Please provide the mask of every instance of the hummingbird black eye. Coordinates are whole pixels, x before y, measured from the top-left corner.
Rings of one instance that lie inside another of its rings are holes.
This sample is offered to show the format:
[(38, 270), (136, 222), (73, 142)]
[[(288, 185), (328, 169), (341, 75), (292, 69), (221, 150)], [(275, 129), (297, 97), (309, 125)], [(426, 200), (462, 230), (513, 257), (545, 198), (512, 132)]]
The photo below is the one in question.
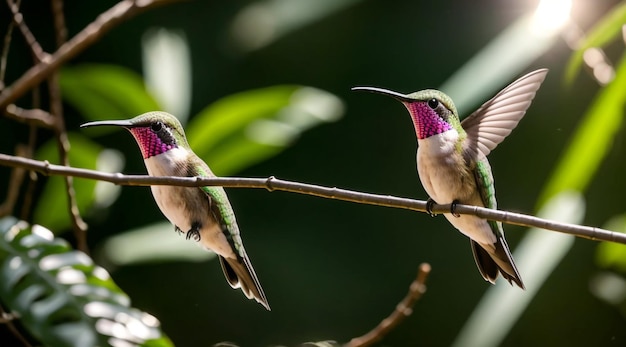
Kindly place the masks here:
[(435, 109), (439, 106), (439, 101), (437, 99), (433, 98), (429, 100), (428, 101), (427, 103), (430, 108), (434, 110)]
[(152, 123), (151, 126), (152, 131), (157, 132), (161, 130), (163, 126), (164, 125), (160, 122), (154, 122), (156, 123)]

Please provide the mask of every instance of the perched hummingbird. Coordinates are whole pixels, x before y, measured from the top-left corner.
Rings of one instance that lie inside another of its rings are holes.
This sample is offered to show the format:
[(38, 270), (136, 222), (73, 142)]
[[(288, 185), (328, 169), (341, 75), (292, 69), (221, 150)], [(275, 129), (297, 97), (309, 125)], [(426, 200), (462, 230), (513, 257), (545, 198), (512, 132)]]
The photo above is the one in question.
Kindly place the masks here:
[[(151, 189), (157, 205), (168, 220), (174, 225), (177, 232), (185, 233), (187, 239), (194, 237), (205, 249), (214, 251), (218, 256), (226, 279), (232, 288), (240, 288), (249, 299), (253, 298), (270, 311), (269, 304), (244, 248), (233, 210), (223, 188), (214, 186), (198, 187), (189, 187), (153, 185)], [(120, 126), (129, 130), (139, 145), (149, 176), (215, 177), (207, 164), (194, 153), (189, 146), (180, 122), (174, 116), (164, 112), (149, 112), (128, 120), (100, 121), (86, 123), (80, 127), (101, 126)]]
[(488, 221), (472, 215), (459, 215), (454, 212), (454, 207), (458, 203), (497, 209), (493, 176), (487, 156), (516, 127), (528, 108), (547, 73), (547, 69), (540, 69), (523, 76), (502, 90), (461, 122), (451, 98), (437, 90), (423, 90), (406, 95), (388, 90), (371, 87), (356, 87), (352, 90), (361, 90), (388, 95), (402, 102), (409, 112), (418, 138), (417, 167), (420, 180), (429, 197), (429, 214), (433, 203), (445, 204), (451, 203), (451, 212), (444, 214), (448, 221), (462, 233), (469, 237), (472, 250), (478, 269), (485, 280), (494, 283), (499, 273), (512, 284), (512, 281), (524, 290), (524, 285), (515, 264), (504, 236), (501, 222)]

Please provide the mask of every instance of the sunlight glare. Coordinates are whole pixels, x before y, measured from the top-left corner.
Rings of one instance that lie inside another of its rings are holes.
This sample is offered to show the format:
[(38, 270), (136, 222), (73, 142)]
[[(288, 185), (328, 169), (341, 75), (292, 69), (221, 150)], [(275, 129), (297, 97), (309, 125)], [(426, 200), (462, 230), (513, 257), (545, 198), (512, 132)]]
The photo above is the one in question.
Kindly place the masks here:
[(572, 0), (541, 0), (534, 14), (533, 21), (533, 30), (538, 34), (549, 35), (557, 32), (565, 26), (569, 19), (572, 5)]

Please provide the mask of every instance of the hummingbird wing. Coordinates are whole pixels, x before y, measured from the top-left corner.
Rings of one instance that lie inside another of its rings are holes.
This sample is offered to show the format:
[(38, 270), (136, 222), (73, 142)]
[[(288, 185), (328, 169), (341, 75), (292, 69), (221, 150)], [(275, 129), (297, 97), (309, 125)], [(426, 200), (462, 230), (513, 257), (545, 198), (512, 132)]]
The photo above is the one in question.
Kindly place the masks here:
[[(218, 255), (225, 277), (232, 288), (241, 288), (245, 295), (250, 299), (254, 298), (257, 302), (261, 303), (264, 307), (270, 310), (269, 304), (250, 261), (245, 251), (233, 210), (225, 192), (222, 187), (209, 186), (200, 188), (206, 193), (209, 200), (210, 209), (216, 221), (220, 226), (236, 256), (236, 259), (225, 257)], [(207, 177), (214, 176), (201, 171), (200, 174)]]
[[(530, 105), (537, 91), (544, 80), (548, 71), (547, 69), (540, 69), (521, 77), (509, 85), (460, 123), (467, 135), (464, 145), (464, 151), (468, 162), (475, 161), (474, 176), (484, 206), (490, 208), (496, 208), (495, 190), (491, 170), (486, 156), (502, 142), (517, 125)], [(510, 251), (505, 239), (501, 223), (490, 221), (489, 226), (496, 237), (496, 243), (492, 245), (483, 245), (471, 240), (472, 249), (477, 266), (485, 279), (493, 283), (499, 273), (510, 282), (515, 282), (519, 287), (524, 288), (523, 282), (515, 265)]]
[(529, 73), (513, 82), (461, 122), (462, 127), (466, 131), (468, 147), (473, 149), (477, 149), (486, 156), (502, 142), (511, 132), (517, 125), (530, 105), (537, 91), (544, 80), (548, 71), (547, 69), (540, 69)]
[[(501, 222), (492, 221), (488, 221), (489, 226), (496, 237), (496, 242), (491, 245), (482, 245), (474, 240), (470, 240), (472, 250), (478, 269), (485, 280), (494, 283), (499, 272), (510, 283), (515, 282), (521, 289), (525, 288), (520, 275), (516, 267), (511, 252), (505, 239)], [(497, 208), (497, 202), (495, 196), (494, 182), (491, 168), (485, 156), (479, 154), (479, 158), (474, 169), (474, 177), (476, 181), (477, 188), (484, 206), (493, 209)]]

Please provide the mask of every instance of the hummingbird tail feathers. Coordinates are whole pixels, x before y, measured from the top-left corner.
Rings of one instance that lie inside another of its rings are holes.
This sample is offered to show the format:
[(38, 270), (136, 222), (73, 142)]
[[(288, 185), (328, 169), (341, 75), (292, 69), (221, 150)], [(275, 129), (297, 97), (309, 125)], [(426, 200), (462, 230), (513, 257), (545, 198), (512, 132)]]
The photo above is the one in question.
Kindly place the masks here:
[(254, 299), (268, 310), (271, 310), (269, 304), (258, 279), (247, 256), (243, 255), (245, 257), (236, 259), (219, 256), (220, 263), (225, 276), (232, 289), (241, 288), (245, 296), (249, 299)]
[(495, 249), (493, 252), (489, 251), (478, 243), (472, 240), (470, 240), (472, 250), (476, 264), (481, 274), (485, 280), (494, 283), (499, 273), (511, 284), (515, 283), (515, 284), (522, 289), (526, 289), (525, 288), (520, 275), (516, 267), (510, 251), (504, 238), (500, 237), (498, 241), (495, 245)]

